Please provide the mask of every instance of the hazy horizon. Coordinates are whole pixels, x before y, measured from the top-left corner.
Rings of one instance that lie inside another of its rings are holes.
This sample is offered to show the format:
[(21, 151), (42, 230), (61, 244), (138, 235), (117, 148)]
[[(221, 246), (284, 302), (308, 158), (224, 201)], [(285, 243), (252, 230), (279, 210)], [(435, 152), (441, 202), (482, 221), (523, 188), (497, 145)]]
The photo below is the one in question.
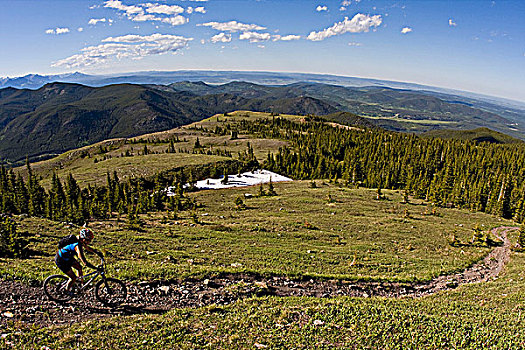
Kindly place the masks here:
[(522, 19), (525, 12), (525, 2), (519, 1), (374, 1), (370, 0), (308, 1), (239, 1), (171, 0), (152, 2), (130, 0), (86, 1), (65, 2), (54, 0), (5, 1), (0, 19), (3, 34), (0, 41), (7, 49), (0, 58), (0, 76), (16, 77), (31, 74), (47, 75), (78, 71), (88, 74), (106, 75), (145, 71), (178, 71), (185, 70), (267, 72), (331, 75), (409, 83), (469, 92), (525, 102), (525, 51)]

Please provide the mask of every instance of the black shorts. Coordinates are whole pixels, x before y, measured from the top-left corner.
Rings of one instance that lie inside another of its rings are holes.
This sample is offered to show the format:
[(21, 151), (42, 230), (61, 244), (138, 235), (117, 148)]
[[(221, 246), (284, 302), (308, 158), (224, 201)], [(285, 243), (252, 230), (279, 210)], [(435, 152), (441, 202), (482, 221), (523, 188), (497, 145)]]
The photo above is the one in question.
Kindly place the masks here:
[(72, 269), (73, 263), (74, 265), (76, 261), (73, 257), (69, 260), (65, 260), (62, 258), (57, 254), (55, 257), (55, 263), (58, 268), (63, 272), (66, 274)]

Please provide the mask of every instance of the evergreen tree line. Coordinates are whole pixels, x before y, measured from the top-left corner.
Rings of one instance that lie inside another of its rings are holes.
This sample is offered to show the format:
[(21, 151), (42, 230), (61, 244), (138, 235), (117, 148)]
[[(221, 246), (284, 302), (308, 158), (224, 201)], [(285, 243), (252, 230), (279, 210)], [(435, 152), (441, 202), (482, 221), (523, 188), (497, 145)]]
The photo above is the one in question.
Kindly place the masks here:
[(415, 197), (427, 200), (439, 206), (457, 207), (480, 211), (523, 222), (525, 218), (525, 144), (493, 144), (468, 141), (421, 138), (412, 134), (405, 134), (376, 130), (336, 128), (317, 121), (295, 122), (281, 118), (273, 118), (255, 121), (239, 121), (234, 125), (240, 133), (254, 134), (262, 138), (277, 138), (289, 141), (293, 147), (282, 147), (274, 154), (269, 154), (264, 164), (267, 169), (297, 179), (311, 179), (328, 178), (350, 186), (362, 186), (370, 188), (403, 189)]
[(70, 222), (81, 224), (91, 219), (105, 219), (115, 215), (134, 213), (134, 215), (154, 210), (164, 210), (168, 208), (175, 210), (182, 210), (186, 202), (183, 198), (182, 191), (178, 192), (178, 196), (168, 198), (165, 189), (168, 185), (182, 188), (182, 184), (188, 181), (182, 173), (169, 177), (163, 177), (159, 174), (152, 180), (141, 178), (131, 178), (124, 181), (120, 180), (115, 172), (107, 175), (106, 184), (101, 186), (88, 186), (82, 189), (70, 173), (63, 183), (56, 174), (53, 174), (50, 190), (43, 189), (28, 163), (28, 177), (25, 181), (20, 175), (16, 175), (13, 170), (0, 169), (0, 209), (1, 213), (20, 214), (43, 217), (53, 220)]
[[(257, 169), (259, 165), (253, 153), (253, 148), (249, 145), (245, 152), (239, 152), (239, 160), (228, 160), (209, 164), (178, 168), (171, 171), (161, 172), (150, 178), (131, 178), (121, 181), (115, 172), (106, 174), (106, 184), (81, 188), (71, 173), (62, 181), (54, 172), (48, 191), (43, 187), (27, 162), (28, 175), (26, 181), (20, 174), (16, 174), (13, 169), (8, 170), (4, 167), (0, 167), (0, 213), (11, 214), (27, 214), (31, 216), (43, 217), (57, 221), (64, 221), (80, 224), (84, 223), (91, 219), (106, 219), (112, 216), (126, 214), (133, 219), (137, 214), (163, 210), (173, 211), (184, 210), (193, 208), (194, 204), (190, 199), (184, 196), (184, 190), (191, 190), (196, 181), (208, 177), (215, 177)], [(174, 196), (168, 196), (166, 190), (169, 187), (177, 189)]]

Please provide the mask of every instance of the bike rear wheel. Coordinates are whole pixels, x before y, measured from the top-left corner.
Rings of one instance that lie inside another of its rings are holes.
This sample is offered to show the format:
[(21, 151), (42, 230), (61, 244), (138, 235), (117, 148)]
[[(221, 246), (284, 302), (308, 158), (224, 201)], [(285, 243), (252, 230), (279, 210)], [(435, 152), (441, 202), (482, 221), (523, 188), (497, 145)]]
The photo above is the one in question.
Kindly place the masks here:
[(43, 288), (46, 295), (53, 301), (61, 303), (66, 302), (72, 299), (74, 295), (74, 292), (66, 290), (66, 285), (69, 279), (69, 278), (63, 275), (52, 275), (47, 277), (43, 284)]
[(125, 284), (121, 281), (117, 279), (113, 278), (106, 278), (101, 280), (96, 284), (95, 291), (95, 295), (97, 299), (102, 303), (107, 306), (114, 307), (124, 303), (127, 297), (127, 289)]

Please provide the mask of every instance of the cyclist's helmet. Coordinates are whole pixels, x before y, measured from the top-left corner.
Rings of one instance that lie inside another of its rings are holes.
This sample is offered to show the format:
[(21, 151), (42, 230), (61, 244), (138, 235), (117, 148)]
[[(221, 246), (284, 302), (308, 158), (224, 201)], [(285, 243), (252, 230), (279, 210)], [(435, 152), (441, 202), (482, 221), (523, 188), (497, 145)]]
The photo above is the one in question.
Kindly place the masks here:
[(94, 236), (92, 231), (86, 228), (85, 228), (80, 231), (79, 236), (82, 240), (83, 239), (87, 241), (91, 241), (92, 240)]

